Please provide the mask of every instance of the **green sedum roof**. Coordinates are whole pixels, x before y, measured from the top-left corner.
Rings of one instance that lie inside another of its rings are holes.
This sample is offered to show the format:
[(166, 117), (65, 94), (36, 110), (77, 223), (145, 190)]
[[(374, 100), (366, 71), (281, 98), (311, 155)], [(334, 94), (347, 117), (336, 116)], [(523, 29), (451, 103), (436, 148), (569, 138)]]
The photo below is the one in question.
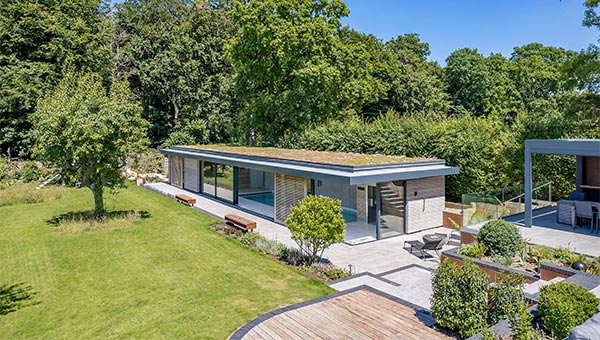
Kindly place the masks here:
[(376, 154), (366, 154), (342, 152), (320, 151), (263, 147), (236, 146), (217, 144), (211, 145), (187, 145), (182, 147), (233, 154), (271, 158), (305, 162), (328, 164), (350, 166), (358, 166), (415, 162), (433, 160), (432, 158), (414, 158), (403, 156), (396, 156)]

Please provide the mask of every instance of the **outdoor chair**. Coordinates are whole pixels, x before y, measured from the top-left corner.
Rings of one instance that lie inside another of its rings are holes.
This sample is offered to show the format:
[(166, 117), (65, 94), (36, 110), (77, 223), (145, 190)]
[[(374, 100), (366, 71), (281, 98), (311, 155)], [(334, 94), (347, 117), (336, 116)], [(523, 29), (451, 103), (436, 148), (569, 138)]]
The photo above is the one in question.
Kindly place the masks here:
[(429, 251), (435, 251), (439, 259), (440, 255), (439, 251), (443, 248), (442, 247), (447, 243), (448, 238), (446, 234), (436, 234), (442, 237), (437, 240), (432, 240), (424, 243), (418, 240), (408, 241), (404, 241), (404, 248), (406, 248), (407, 242), (410, 246), (410, 251), (412, 255), (413, 248), (419, 251), (423, 260), (425, 260), (427, 255), (429, 255)]
[(591, 228), (593, 231), (595, 225), (594, 216), (592, 208), (592, 203), (587, 201), (575, 201), (575, 216), (577, 221), (577, 225), (580, 225), (579, 221), (584, 220), (589, 220)]

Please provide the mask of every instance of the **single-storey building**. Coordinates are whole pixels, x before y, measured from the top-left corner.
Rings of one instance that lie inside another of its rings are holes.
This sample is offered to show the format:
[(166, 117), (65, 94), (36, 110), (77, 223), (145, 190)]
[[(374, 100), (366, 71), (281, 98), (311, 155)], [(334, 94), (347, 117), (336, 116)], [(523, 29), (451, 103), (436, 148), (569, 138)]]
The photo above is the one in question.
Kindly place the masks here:
[(168, 176), (170, 184), (235, 206), (246, 211), (284, 224), (292, 206), (309, 194), (326, 196), (339, 199), (342, 204), (344, 218), (347, 224), (347, 240), (381, 239), (392, 236), (416, 232), (442, 225), (442, 213), (445, 202), (445, 175), (458, 174), (458, 168), (447, 166), (443, 160), (427, 158), (411, 158), (402, 156), (373, 155), (350, 153), (216, 145), (176, 146), (161, 150), (169, 159)]

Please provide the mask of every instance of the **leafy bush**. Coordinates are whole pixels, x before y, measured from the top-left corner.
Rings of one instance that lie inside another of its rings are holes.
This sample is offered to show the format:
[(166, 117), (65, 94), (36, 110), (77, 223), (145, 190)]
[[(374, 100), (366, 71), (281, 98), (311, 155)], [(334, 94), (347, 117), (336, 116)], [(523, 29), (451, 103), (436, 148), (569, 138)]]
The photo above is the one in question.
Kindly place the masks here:
[(567, 282), (561, 282), (542, 287), (540, 290), (538, 309), (546, 329), (554, 333), (556, 337), (562, 339), (568, 336), (571, 329), (581, 324), (594, 314), (597, 306), (600, 302), (593, 294), (589, 292), (583, 287), (573, 283)]
[(42, 174), (41, 170), (36, 163), (37, 162), (30, 161), (26, 161), (28, 162), (25, 162), (22, 168), (18, 171), (18, 175), (21, 180), (25, 182), (28, 182), (37, 181), (41, 178)]
[(280, 249), (285, 246), (275, 241), (269, 240), (263, 237), (260, 237), (255, 240), (255, 244), (256, 248), (267, 254), (273, 255), (277, 255), (280, 251)]
[(515, 340), (533, 340), (539, 338), (544, 339), (542, 335), (534, 330), (532, 325), (533, 317), (527, 308), (527, 303), (522, 299), (516, 302), (515, 309), (509, 311), (513, 314), (508, 315), (509, 323), (511, 328), (512, 338)]
[(562, 262), (563, 264), (567, 264), (571, 263), (572, 259), (575, 255), (570, 249), (560, 246), (558, 247), (553, 249), (553, 257), (558, 260)]
[(324, 250), (334, 243), (341, 242), (344, 240), (345, 228), (345, 223), (342, 214), (341, 201), (336, 199), (323, 196), (314, 196), (310, 195), (299, 201), (297, 205), (291, 208), (289, 217), (285, 221), (287, 226), (291, 232), (291, 238), (298, 244), (300, 248), (308, 257), (309, 264), (315, 262), (322, 254)]
[(476, 258), (480, 258), (484, 256), (486, 252), (486, 248), (485, 245), (479, 242), (475, 241), (475, 242), (467, 244), (461, 244), (457, 252), (461, 255), (468, 256)]
[(500, 338), (497, 333), (493, 328), (489, 327), (485, 327), (479, 334), (480, 336), (479, 340), (496, 340), (500, 339)]
[(297, 248), (289, 247), (285, 247), (280, 250), (279, 255), (283, 261), (293, 266), (297, 266), (302, 264), (306, 262), (308, 262), (305, 255), (298, 249)]
[(596, 257), (585, 263), (589, 266), (588, 267), (587, 272), (592, 273), (590, 274), (600, 275), (600, 257)]
[(143, 152), (138, 154), (132, 158), (131, 166), (132, 170), (138, 173), (160, 173), (164, 161), (164, 157), (158, 150), (152, 149), (148, 149)]
[(445, 258), (438, 268), (433, 271), (432, 282), (431, 313), (440, 326), (456, 331), (463, 337), (470, 337), (483, 328), (486, 324), (488, 301), (487, 291), (488, 287), (488, 276), (482, 271), (470, 259), (465, 259), (464, 264), (461, 268), (455, 263)]
[(348, 276), (348, 272), (345, 270), (341, 268), (332, 268), (325, 271), (326, 276), (332, 280), (336, 280), (344, 278)]
[(525, 282), (523, 274), (513, 273), (500, 273), (497, 280), (495, 288), (490, 290), (490, 298), (491, 306), (488, 315), (488, 324), (493, 325), (504, 319), (511, 317), (517, 312), (519, 304), (523, 301), (524, 295), (522, 290)]
[(486, 246), (489, 255), (511, 256), (512, 257), (519, 248), (522, 243), (522, 237), (514, 224), (501, 219), (497, 219), (487, 223), (482, 227), (477, 235), (478, 241)]
[(256, 246), (256, 244), (257, 240), (262, 238), (261, 234), (251, 232), (247, 232), (240, 238), (240, 242), (245, 245), (248, 246)]

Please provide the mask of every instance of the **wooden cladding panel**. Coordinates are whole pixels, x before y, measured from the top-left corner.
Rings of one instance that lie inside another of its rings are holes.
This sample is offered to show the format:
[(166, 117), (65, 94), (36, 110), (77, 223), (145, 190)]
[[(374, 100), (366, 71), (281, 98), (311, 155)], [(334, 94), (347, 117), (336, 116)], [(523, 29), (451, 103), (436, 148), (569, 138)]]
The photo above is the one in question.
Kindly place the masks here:
[(444, 176), (432, 177), (406, 181), (407, 191), (406, 199), (407, 203), (407, 210), (406, 214), (407, 224), (407, 233), (411, 233), (443, 225), (443, 213), (445, 201), (445, 189)]
[(307, 179), (299, 177), (280, 174), (275, 174), (274, 199), (275, 221), (282, 223), (284, 223), (290, 212), (290, 208), (294, 206), (307, 195)]
[(188, 190), (196, 192), (200, 191), (199, 185), (200, 185), (199, 177), (200, 177), (199, 169), (200, 165), (198, 160), (188, 158), (184, 158), (184, 173), (183, 187)]
[(171, 182), (172, 185), (181, 188), (183, 183), (183, 158), (181, 157), (175, 156), (171, 156), (170, 163), (169, 161), (170, 167), (170, 172), (169, 174)]

